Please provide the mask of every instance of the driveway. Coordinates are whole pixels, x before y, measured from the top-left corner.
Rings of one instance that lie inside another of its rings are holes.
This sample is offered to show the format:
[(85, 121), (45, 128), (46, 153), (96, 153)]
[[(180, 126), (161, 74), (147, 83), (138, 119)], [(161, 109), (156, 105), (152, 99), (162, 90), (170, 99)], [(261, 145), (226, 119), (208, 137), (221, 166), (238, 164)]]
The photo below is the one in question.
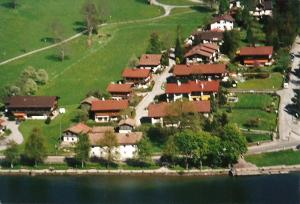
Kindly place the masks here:
[(142, 100), (136, 107), (135, 109), (136, 111), (136, 115), (135, 119), (136, 123), (138, 126), (141, 125), (141, 121), (140, 121), (143, 117), (147, 117), (148, 115), (148, 111), (146, 110), (150, 104), (154, 101), (155, 96), (157, 96), (165, 93), (165, 91), (163, 88), (164, 83), (165, 83), (167, 78), (173, 74), (169, 73), (170, 69), (175, 65), (175, 61), (170, 59), (169, 62), (169, 66), (165, 68), (165, 70), (159, 75), (154, 79), (155, 84), (151, 92), (148, 92), (147, 94)]
[(5, 150), (9, 141), (14, 141), (18, 144), (22, 144), (24, 140), (22, 135), (20, 131), (19, 130), (19, 125), (17, 125), (15, 121), (8, 121), (7, 118), (5, 118), (7, 126), (7, 128), (11, 130), (12, 133), (7, 137), (5, 139), (0, 141), (0, 151)]

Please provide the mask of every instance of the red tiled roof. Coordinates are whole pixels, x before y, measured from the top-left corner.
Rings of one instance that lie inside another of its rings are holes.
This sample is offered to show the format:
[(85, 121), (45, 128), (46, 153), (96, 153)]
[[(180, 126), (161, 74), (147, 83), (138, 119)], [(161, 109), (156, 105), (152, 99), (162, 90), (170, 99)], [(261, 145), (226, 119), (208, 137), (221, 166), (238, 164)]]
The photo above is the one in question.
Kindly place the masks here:
[(11, 97), (10, 97), (7, 103), (8, 106), (6, 107), (11, 108), (51, 108), (54, 106), (58, 99), (58, 97), (54, 96), (13, 96)]
[(212, 80), (214, 81), (190, 81), (187, 83), (183, 83), (180, 85), (179, 85), (176, 83), (167, 83), (166, 88), (166, 93), (169, 94), (186, 94), (194, 92), (218, 92), (219, 90), (219, 81)]
[(139, 64), (139, 66), (149, 66), (154, 65), (152, 66), (157, 66), (161, 64), (161, 59), (162, 55), (160, 54), (143, 54), (140, 59)]
[(227, 15), (218, 16), (213, 19), (212, 22), (213, 23), (221, 21), (221, 20), (234, 22), (235, 20), (231, 15), (225, 14)]
[(130, 84), (109, 84), (108, 88), (107, 86), (107, 91), (110, 93), (128, 93), (132, 92), (132, 85)]
[(91, 111), (95, 112), (98, 111), (118, 111), (126, 109), (129, 105), (128, 100), (96, 100), (98, 101), (93, 101), (92, 104)]
[(272, 55), (273, 53), (273, 47), (271, 46), (261, 46), (259, 47), (242, 47), (240, 50), (240, 51), (239, 55), (242, 56), (259, 56)]
[(126, 68), (123, 72), (122, 77), (125, 78), (142, 78), (142, 79), (146, 78), (150, 76), (150, 70), (148, 69), (136, 69)]
[(200, 31), (202, 32), (198, 32), (194, 33), (195, 39), (206, 40), (210, 41), (212, 40), (216, 40), (220, 41), (223, 40), (223, 30), (222, 32), (218, 31), (220, 32), (214, 31)]
[(176, 76), (186, 76), (200, 74), (222, 74), (226, 72), (226, 65), (224, 64), (196, 64), (192, 65), (175, 65), (173, 73)]
[[(155, 104), (150, 104), (150, 106), (148, 108), (148, 117), (155, 118), (168, 116), (168, 108), (173, 104), (171, 103), (161, 102), (163, 103)], [(211, 105), (210, 101), (191, 101), (193, 102), (188, 102), (184, 105), (191, 106), (193, 107), (191, 108), (195, 111), (199, 113), (207, 113), (211, 112)], [(187, 109), (187, 110), (191, 110), (192, 109)]]
[(75, 125), (64, 131), (67, 132), (67, 131), (77, 134), (86, 134), (91, 131), (91, 128), (86, 125), (82, 123), (79, 123)]
[(195, 55), (200, 55), (208, 57), (212, 56), (213, 53), (218, 51), (219, 50), (219, 46), (211, 43), (206, 43), (204, 44), (200, 44), (191, 48), (185, 55), (185, 57), (189, 57)]

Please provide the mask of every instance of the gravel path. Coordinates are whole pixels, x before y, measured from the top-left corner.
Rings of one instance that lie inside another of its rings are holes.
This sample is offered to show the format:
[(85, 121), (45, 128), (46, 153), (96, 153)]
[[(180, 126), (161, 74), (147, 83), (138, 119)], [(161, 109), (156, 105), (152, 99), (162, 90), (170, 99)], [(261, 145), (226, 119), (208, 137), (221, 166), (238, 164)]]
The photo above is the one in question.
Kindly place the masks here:
[(19, 130), (19, 125), (17, 125), (15, 121), (7, 121), (6, 124), (7, 124), (7, 128), (11, 130), (12, 132), (9, 136), (4, 139), (5, 140), (0, 141), (0, 151), (5, 150), (7, 146), (7, 143), (11, 142), (9, 141), (14, 141), (18, 144), (22, 144), (24, 140), (22, 135), (20, 131)]

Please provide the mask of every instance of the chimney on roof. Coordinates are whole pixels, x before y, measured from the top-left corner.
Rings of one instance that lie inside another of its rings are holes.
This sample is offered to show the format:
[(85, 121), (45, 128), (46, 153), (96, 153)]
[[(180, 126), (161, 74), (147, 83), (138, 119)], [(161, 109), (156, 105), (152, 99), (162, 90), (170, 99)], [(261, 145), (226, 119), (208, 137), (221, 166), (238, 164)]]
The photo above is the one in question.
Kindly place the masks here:
[(197, 85), (199, 81), (197, 80), (199, 79), (196, 79), (196, 83)]
[(105, 99), (106, 98), (102, 97), (102, 101), (105, 101)]
[(204, 85), (205, 84), (201, 83), (201, 88), (204, 89)]
[(181, 86), (181, 84), (180, 80), (177, 80), (177, 85), (180, 86)]
[(122, 84), (122, 82), (120, 81), (117, 83)]

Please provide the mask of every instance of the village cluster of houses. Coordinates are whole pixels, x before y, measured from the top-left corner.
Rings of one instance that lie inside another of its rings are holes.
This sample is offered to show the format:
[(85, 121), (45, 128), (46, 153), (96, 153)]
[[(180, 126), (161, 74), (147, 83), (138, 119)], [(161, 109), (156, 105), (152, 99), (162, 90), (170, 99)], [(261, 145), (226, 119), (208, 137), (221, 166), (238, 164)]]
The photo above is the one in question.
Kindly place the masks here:
[[(175, 80), (169, 81), (165, 84), (165, 95), (166, 101), (161, 101), (157, 103), (152, 103), (148, 108), (148, 117), (152, 124), (166, 125), (163, 119), (169, 115), (168, 109), (176, 100), (186, 100), (188, 106), (192, 107), (194, 111), (207, 117), (212, 112), (211, 103), (211, 99), (217, 95), (220, 90), (220, 82), (228, 75), (227, 66), (226, 64), (219, 63), (220, 54), (220, 46), (223, 42), (223, 32), (234, 29), (235, 21), (230, 13), (215, 17), (210, 24), (203, 29), (192, 34), (187, 41), (187, 49), (184, 56), (185, 60), (185, 64), (178, 64), (173, 67), (172, 77)], [(137, 154), (137, 144), (143, 136), (141, 132), (135, 132), (136, 122), (132, 119), (122, 117), (122, 112), (129, 108), (129, 101), (135, 88), (144, 88), (149, 87), (152, 79), (152, 74), (163, 68), (161, 64), (162, 54), (145, 54), (141, 56), (138, 66), (134, 68), (125, 68), (122, 74), (123, 81), (119, 83), (110, 83), (107, 88), (107, 92), (111, 95), (111, 99), (101, 99), (91, 96), (85, 99), (81, 102), (81, 106), (88, 106), (92, 117), (96, 123), (118, 122), (118, 126), (115, 128), (111, 126), (101, 126), (89, 127), (82, 123), (76, 124), (64, 131), (62, 138), (63, 145), (74, 145), (78, 140), (80, 134), (84, 134), (88, 136), (91, 142), (91, 156), (100, 157), (105, 156), (105, 147), (99, 146), (99, 141), (103, 138), (107, 131), (111, 131), (116, 135), (119, 145), (115, 150), (119, 155), (120, 159), (124, 160), (132, 158)], [(30, 119), (44, 119), (55, 117), (58, 113), (58, 103), (59, 97), (53, 96), (11, 96), (5, 104), (6, 113), (12, 115), (19, 120)], [(273, 47), (267, 46), (258, 46), (256, 47), (243, 47), (238, 51), (237, 55), (242, 65), (250, 66), (259, 66), (272, 65)], [(251, 13), (255, 16), (268, 15), (272, 15), (272, 5), (266, 0), (260, 0), (256, 10)], [(240, 1), (230, 1), (231, 12), (238, 7), (242, 8)], [(0, 131), (4, 130), (0, 120)]]

